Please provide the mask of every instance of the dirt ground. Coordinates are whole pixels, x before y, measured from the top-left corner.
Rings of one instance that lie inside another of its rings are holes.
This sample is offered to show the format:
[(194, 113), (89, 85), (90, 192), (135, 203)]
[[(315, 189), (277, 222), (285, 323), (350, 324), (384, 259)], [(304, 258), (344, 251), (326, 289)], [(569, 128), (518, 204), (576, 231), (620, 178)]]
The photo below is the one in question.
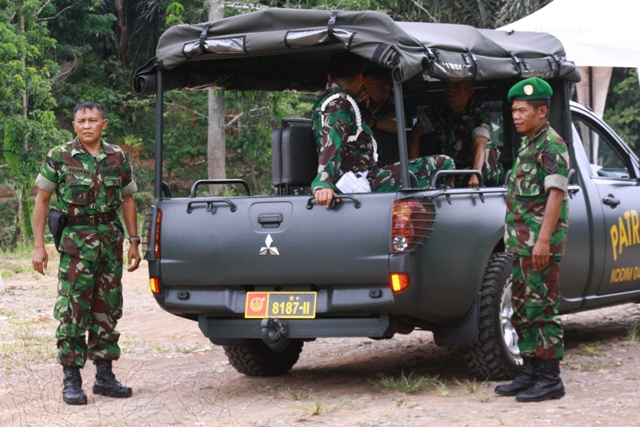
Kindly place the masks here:
[[(56, 364), (54, 334), (57, 322), (51, 317), (56, 290), (56, 259), (51, 261), (46, 278), (30, 272), (30, 262), (25, 258), (20, 261), (0, 259), (0, 272), (4, 278), (0, 291), (0, 426), (302, 426), (519, 426), (640, 426), (640, 306), (633, 304), (563, 317), (566, 333), (567, 355), (561, 365), (567, 394), (562, 400), (519, 405), (513, 398), (497, 397), (493, 393), (496, 382), (477, 383), (469, 376), (458, 350), (435, 347), (431, 333), (419, 332), (382, 341), (363, 338), (323, 339), (306, 343), (298, 363), (288, 375), (274, 378), (251, 378), (237, 373), (229, 364), (222, 348), (213, 345), (201, 335), (196, 323), (172, 316), (159, 308), (148, 290), (146, 263), (136, 273), (124, 273), (125, 313), (118, 328), (121, 333), (122, 357), (113, 367), (118, 379), (134, 389), (133, 396), (125, 400), (91, 395), (95, 367), (88, 365), (82, 372), (89, 403), (85, 406), (68, 406), (61, 401), (61, 367)], [(396, 378), (412, 374), (436, 379), (433, 385), (418, 393), (389, 392), (379, 387), (381, 378)]]

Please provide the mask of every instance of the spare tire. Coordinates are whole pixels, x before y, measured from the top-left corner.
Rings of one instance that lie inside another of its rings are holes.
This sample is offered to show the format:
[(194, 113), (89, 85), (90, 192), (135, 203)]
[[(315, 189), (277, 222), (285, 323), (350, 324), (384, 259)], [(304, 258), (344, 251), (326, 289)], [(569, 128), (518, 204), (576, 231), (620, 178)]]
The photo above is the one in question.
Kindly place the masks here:
[(240, 373), (250, 376), (275, 376), (282, 375), (290, 371), (297, 361), (302, 350), (304, 342), (300, 339), (291, 339), (285, 344), (279, 343), (277, 348), (271, 347), (259, 339), (250, 339), (239, 345), (224, 345), (223, 347), (226, 355), (231, 365)]

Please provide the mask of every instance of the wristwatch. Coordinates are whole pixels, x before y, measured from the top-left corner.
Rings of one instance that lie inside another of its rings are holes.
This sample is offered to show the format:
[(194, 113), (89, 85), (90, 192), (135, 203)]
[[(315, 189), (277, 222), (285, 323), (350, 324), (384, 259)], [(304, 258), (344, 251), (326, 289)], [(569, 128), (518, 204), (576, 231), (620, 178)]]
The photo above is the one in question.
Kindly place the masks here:
[(141, 240), (142, 239), (138, 236), (130, 236), (128, 239), (129, 242), (131, 243), (135, 241), (136, 242), (140, 242)]

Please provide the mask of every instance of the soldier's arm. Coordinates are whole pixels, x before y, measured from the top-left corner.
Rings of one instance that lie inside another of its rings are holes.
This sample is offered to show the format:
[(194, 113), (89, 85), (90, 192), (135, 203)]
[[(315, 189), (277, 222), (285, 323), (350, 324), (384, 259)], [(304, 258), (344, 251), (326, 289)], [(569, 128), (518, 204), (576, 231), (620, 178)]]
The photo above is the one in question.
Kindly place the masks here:
[(44, 233), (48, 210), (52, 194), (40, 188), (38, 188), (35, 203), (33, 224), (34, 222), (34, 228), (35, 248), (32, 257), (33, 269), (43, 275), (48, 263), (48, 256), (45, 249), (44, 238)]
[[(473, 169), (477, 170), (482, 172), (485, 158), (486, 148), (489, 140), (486, 136), (482, 135), (477, 135), (475, 138), (473, 148), (474, 146), (473, 161)], [(477, 188), (479, 185), (479, 180), (476, 175), (472, 175), (467, 183), (469, 187)]]
[(532, 252), (532, 263), (534, 268), (538, 270), (545, 268), (549, 264), (550, 250), (550, 240), (559, 218), (563, 201), (565, 196), (565, 192), (557, 188), (550, 188), (549, 193), (545, 208), (542, 225), (536, 242)]
[[(135, 202), (132, 195), (124, 197), (122, 207), (123, 216), (126, 228), (129, 236), (137, 236), (137, 215)], [(140, 263), (141, 259), (138, 248), (139, 244), (139, 241), (132, 241), (128, 253), (128, 260), (127, 271), (132, 272), (136, 270)]]

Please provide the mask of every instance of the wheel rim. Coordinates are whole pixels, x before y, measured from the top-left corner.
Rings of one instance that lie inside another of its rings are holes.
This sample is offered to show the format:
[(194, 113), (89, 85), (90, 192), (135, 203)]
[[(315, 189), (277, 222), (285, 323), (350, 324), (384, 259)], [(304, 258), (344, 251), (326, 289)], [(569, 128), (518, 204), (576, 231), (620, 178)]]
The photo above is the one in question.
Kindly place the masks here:
[(500, 323), (503, 340), (505, 347), (517, 364), (521, 364), (522, 362), (518, 345), (518, 338), (516, 330), (510, 320), (513, 313), (511, 277), (509, 279), (503, 290), (500, 307)]

